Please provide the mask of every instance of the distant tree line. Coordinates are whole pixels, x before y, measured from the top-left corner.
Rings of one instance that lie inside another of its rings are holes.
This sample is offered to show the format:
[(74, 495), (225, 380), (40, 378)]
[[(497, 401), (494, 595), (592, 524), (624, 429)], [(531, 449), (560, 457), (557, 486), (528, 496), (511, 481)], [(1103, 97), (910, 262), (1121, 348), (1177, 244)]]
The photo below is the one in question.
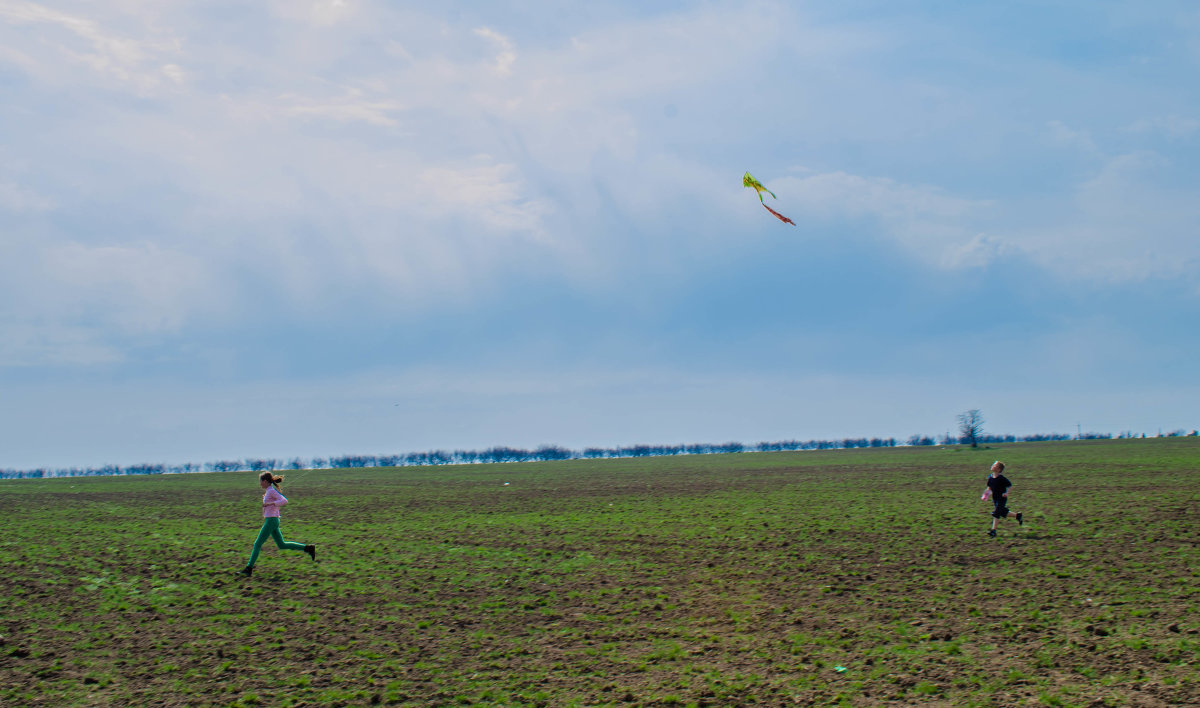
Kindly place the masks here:
[[(626, 458), (754, 452), (818, 450), (966, 444), (973, 442), (947, 433), (940, 437), (916, 434), (899, 444), (895, 438), (849, 438), (829, 440), (793, 440), (747, 444), (736, 442), (676, 445), (638, 445), (610, 448), (588, 447), (578, 451), (548, 444), (532, 450), (500, 446), (482, 450), (432, 451), (385, 455), (345, 455), (307, 459), (258, 458), (169, 465), (165, 464), (107, 465), (99, 467), (41, 468), (26, 470), (0, 469), (0, 479), (172, 474), (241, 471), (279, 471), (308, 469), (398, 467), (568, 460), (575, 459)], [(1115, 436), (1105, 433), (1085, 433), (1076, 435), (1058, 434), (1011, 435), (977, 434), (974, 443), (1003, 443), (1053, 441), (1075, 439), (1109, 439)], [(1175, 430), (1160, 437), (1197, 436), (1198, 431)], [(1124, 438), (1140, 437), (1130, 432), (1123, 432), (1115, 437)]]

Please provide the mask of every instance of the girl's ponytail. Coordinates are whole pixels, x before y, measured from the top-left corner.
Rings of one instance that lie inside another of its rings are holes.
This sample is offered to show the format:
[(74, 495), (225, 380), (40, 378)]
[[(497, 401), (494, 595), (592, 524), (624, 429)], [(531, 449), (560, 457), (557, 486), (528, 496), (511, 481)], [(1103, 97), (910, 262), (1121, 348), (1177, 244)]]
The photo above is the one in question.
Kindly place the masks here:
[(267, 481), (277, 486), (283, 482), (284, 477), (281, 475), (275, 475), (271, 472), (267, 471), (262, 473), (260, 476), (260, 481)]

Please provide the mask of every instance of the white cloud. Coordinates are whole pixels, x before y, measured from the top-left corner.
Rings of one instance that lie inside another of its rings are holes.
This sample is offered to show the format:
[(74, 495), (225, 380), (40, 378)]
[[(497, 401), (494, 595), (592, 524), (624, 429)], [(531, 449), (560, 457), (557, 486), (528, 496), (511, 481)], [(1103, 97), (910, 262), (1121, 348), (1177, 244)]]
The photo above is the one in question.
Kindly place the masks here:
[(872, 219), (880, 232), (931, 264), (948, 268), (982, 265), (1003, 250), (1003, 244), (996, 239), (979, 233), (974, 224), (994, 206), (992, 202), (962, 198), (930, 185), (911, 185), (880, 177), (866, 177), (839, 172), (797, 177), (791, 176), (772, 181), (769, 185), (776, 194), (786, 195), (779, 208), (817, 219)]
[[(626, 264), (660, 257), (665, 271), (681, 260), (717, 258), (744, 237), (730, 235), (746, 202), (729, 162), (768, 156), (784, 162), (839, 138), (864, 151), (917, 130), (857, 106), (848, 140), (807, 80), (773, 85), (788, 73), (834, 69), (849, 104), (889, 80), (856, 61), (880, 40), (868, 31), (809, 23), (783, 4), (709, 5), (678, 13), (610, 20), (538, 41), (492, 17), (455, 18), (372, 3), (275, 0), (267, 6), (215, 19), (195, 6), (127, 2), (66, 12), (23, 0), (0, 0), (0, 60), (65, 84), (155, 93), (153, 105), (91, 97), (52, 116), (47, 139), (19, 156), (34, 164), (62, 144), (59, 190), (41, 192), (0, 174), (0, 210), (93, 215), (106, 200), (128, 211), (93, 236), (52, 224), (35, 248), (63, 313), (69, 301), (101, 303), (91, 313), (121, 332), (172, 331), (220, 304), (209, 297), (216, 274), (268, 282), (298, 309), (312, 306), (324, 279), (354, 282), (356, 290), (387, 293), (403, 303), (482, 296), (490, 279), (521, 259), (547, 270), (618, 270)], [(1070, 209), (1031, 214), (1022, 228), (1002, 223), (1021, 199), (974, 197), (952, 185), (858, 174), (826, 156), (824, 171), (774, 180), (779, 210), (795, 218), (846, 220), (893, 241), (936, 268), (971, 268), (1020, 250), (1059, 272), (1092, 274), (1180, 272), (1170, 256), (1160, 263), (1131, 246), (1187, 258), (1193, 247), (1177, 239), (1195, 218), (1180, 195), (1163, 193), (1140, 180), (1151, 167), (1098, 175), (1074, 194)], [(1094, 153), (1099, 133), (1076, 117), (1045, 124), (1050, 140)], [(924, 76), (926, 90), (909, 97), (907, 85), (886, 100), (935, 103), (958, 92)], [(1194, 121), (1174, 115), (1130, 127), (1185, 136), (1195, 130)], [(796, 121), (794, 132), (760, 130), (758, 117), (780, 126)], [(760, 102), (747, 109), (730, 96), (738, 91)], [(225, 31), (243, 19), (252, 19), (242, 35)], [(664, 256), (687, 238), (687, 256)], [(679, 104), (666, 126), (662, 107)], [(974, 115), (961, 97), (963, 120)]]
[(0, 266), (0, 326), (4, 333), (0, 356), (7, 365), (71, 363), (82, 364), (109, 363), (123, 359), (118, 342), (129, 337), (155, 336), (176, 331), (192, 321), (228, 307), (229, 285), (210, 275), (207, 264), (193, 256), (151, 244), (112, 246), (90, 246), (76, 242), (42, 245), (33, 237), (11, 236), (0, 244), (4, 254)]
[(493, 232), (510, 233), (536, 237), (545, 237), (540, 218), (550, 210), (549, 204), (529, 196), (526, 192), (514, 164), (494, 163), (488, 156), (480, 156), (482, 164), (457, 167), (436, 167), (422, 171), (418, 178), (418, 195), (442, 215), (468, 213)]
[(63, 325), (56, 322), (32, 324), (24, 321), (5, 321), (0, 317), (0, 329), (4, 336), (0, 338), (0, 367), (67, 366), (92, 366), (119, 363), (125, 358), (121, 349), (105, 343), (106, 336), (100, 328)]
[[(138, 93), (149, 92), (162, 85), (164, 77), (173, 80), (180, 74), (174, 70), (164, 72), (160, 58), (178, 53), (180, 46), (178, 39), (140, 21), (132, 31), (141, 36), (132, 37), (115, 31), (88, 17), (66, 13), (40, 4), (23, 0), (0, 0), (0, 19), (12, 28), (6, 32), (0, 31), (0, 40), (24, 49), (12, 49), (4, 53), (26, 70), (40, 76), (70, 83), (73, 67), (87, 67), (92, 73), (131, 87)], [(41, 47), (49, 48), (50, 56), (43, 54), (34, 61), (35, 50)], [(65, 60), (66, 67), (57, 66)]]
[(77, 243), (68, 243), (46, 251), (46, 276), (89, 293), (90, 302), (78, 303), (98, 319), (109, 321), (128, 332), (172, 330), (179, 328), (190, 314), (189, 308), (206, 297), (219, 296), (211, 291), (213, 283), (207, 282), (204, 266), (197, 259), (182, 252), (166, 250), (154, 244), (93, 247)]
[(980, 267), (1000, 256), (1022, 254), (1062, 277), (1134, 282), (1155, 277), (1194, 278), (1200, 266), (1200, 204), (1188, 189), (1166, 187), (1158, 175), (1172, 167), (1169, 161), (1153, 152), (1135, 152), (1107, 159), (1101, 169), (1078, 184), (1064, 200), (1043, 200), (1031, 207), (1018, 199), (972, 200), (930, 186), (904, 184), (890, 179), (837, 173), (785, 177), (767, 184), (782, 197), (779, 209), (794, 217), (823, 219), (871, 219), (879, 233), (932, 264), (945, 268)]
[(315, 27), (331, 27), (356, 15), (362, 3), (355, 0), (270, 0), (269, 4), (275, 14), (289, 20), (308, 24)]
[(37, 73), (38, 68), (38, 64), (36, 60), (27, 53), (10, 46), (5, 46), (0, 43), (0, 63), (4, 63), (16, 66), (23, 72), (29, 74)]
[(39, 194), (34, 191), (11, 182), (0, 181), (0, 209), (15, 212), (44, 211), (52, 209), (55, 204), (54, 200)]
[(341, 122), (352, 122), (359, 121), (379, 127), (393, 127), (398, 125), (397, 120), (392, 116), (405, 110), (404, 104), (394, 100), (371, 100), (364, 97), (364, 92), (359, 89), (348, 89), (342, 97), (323, 99), (312, 99), (291, 95), (280, 96), (275, 105), (283, 115), (305, 117), (319, 117)]
[[(374, 43), (375, 23), (365, 22), (311, 37), (319, 44), (313, 51), (282, 41), (263, 75), (296, 86), (294, 91), (271, 93), (267, 88), (228, 92), (215, 99), (193, 94), (198, 111), (181, 104), (174, 116), (193, 127), (184, 141), (177, 130), (138, 134), (139, 150), (179, 155), (178, 178), (205, 197), (207, 211), (238, 217), (307, 219), (340, 227), (321, 235), (326, 247), (315, 249), (326, 268), (342, 266), (380, 287), (442, 290), (486, 278), (494, 263), (510, 260), (513, 243), (537, 244), (550, 259), (578, 255), (579, 240), (611, 237), (563, 220), (571, 213), (594, 211), (597, 182), (651, 219), (656, 205), (677, 195), (650, 192), (621, 173), (638, 171), (646, 183), (688, 184), (697, 169), (710, 174), (712, 168), (638, 153), (639, 122), (622, 101), (738, 74), (737, 63), (753, 63), (765, 38), (779, 34), (768, 14), (727, 10), (633, 22), (580, 34), (575, 41), (540, 47), (517, 62), (515, 43), (493, 26), (461, 31), (426, 22)], [(312, 268), (286, 237), (257, 235), (263, 249), (282, 251), (281, 263), (307, 274)], [(252, 46), (225, 62), (260, 66)], [(597, 175), (595, 156), (617, 157), (616, 170)], [(486, 64), (478, 60), (479, 38), (496, 52)], [(371, 128), (379, 132), (334, 133), (338, 124)], [(330, 49), (334, 47), (374, 47), (381, 56)], [(711, 51), (721, 45), (740, 57), (733, 63)], [(304, 67), (291, 74), (270, 75), (284, 66)], [(201, 87), (207, 80), (188, 71), (189, 83)], [(605, 258), (599, 243), (590, 256)]]
[(973, 236), (969, 241), (959, 244), (953, 244), (944, 251), (940, 261), (940, 265), (950, 268), (983, 267), (996, 258), (1013, 250), (1001, 239), (995, 236), (980, 233)]
[[(301, 307), (318, 307), (331, 278), (394, 296), (397, 310), (484, 293), (497, 270), (521, 259), (548, 267), (604, 267), (598, 262), (621, 257), (609, 251), (608, 235), (564, 220), (568, 212), (600, 209), (590, 195), (601, 179), (641, 214), (653, 217), (656, 202), (674, 195), (652, 193), (614, 173), (599, 175), (592, 170), (594, 155), (620, 155), (622, 172), (638, 170), (638, 120), (621, 101), (738, 72), (710, 48), (724, 45), (751, 62), (764, 33), (771, 34), (769, 18), (754, 13), (675, 17), (591, 30), (572, 42), (536, 49), (536, 63), (517, 61), (515, 43), (493, 26), (457, 30), (430, 22), (396, 25), (398, 33), (379, 33), (379, 8), (373, 22), (363, 17), (313, 30), (306, 7), (275, 9), (294, 23), (277, 28), (271, 45), (214, 43), (201, 29), (189, 28), (186, 53), (152, 52), (170, 32), (146, 27), (122, 62), (180, 90), (161, 98), (154, 112), (132, 112), (117, 102), (90, 119), (89, 131), (111, 151), (113, 163), (86, 165), (75, 178), (85, 194), (95, 179), (106, 198), (127, 202), (160, 233), (107, 233), (86, 245), (69, 233), (54, 233), (31, 249), (40, 257), (49, 293), (42, 310), (52, 319), (89, 317), (111, 336), (174, 331), (240, 297), (233, 273), (266, 282)], [(661, 160), (641, 177), (666, 184), (695, 184), (695, 168), (710, 176), (712, 168)], [(133, 180), (139, 165), (184, 202), (172, 201), (171, 213), (155, 206), (152, 195), (133, 197), (146, 183)], [(217, 273), (225, 273), (224, 298), (210, 296)], [(95, 35), (110, 23), (98, 15), (85, 30)], [(481, 38), (494, 51), (488, 62), (478, 60)], [(527, 152), (511, 150), (515, 135)], [(42, 50), (37, 62), (58, 56)]]
[(1194, 277), (1200, 265), (1200, 206), (1191, 190), (1164, 187), (1156, 182), (1157, 175), (1169, 167), (1167, 159), (1153, 152), (1136, 152), (1117, 156), (1108, 160), (1098, 172), (1079, 185), (1070, 200), (1041, 214), (1041, 226), (1010, 232), (1006, 238), (1051, 270), (1070, 276), (1116, 281), (1134, 281), (1157, 277)]
[(183, 68), (175, 64), (167, 64), (161, 67), (162, 73), (176, 85), (182, 85), (186, 80), (186, 73)]
[(1054, 120), (1047, 123), (1051, 138), (1054, 143), (1064, 147), (1083, 150), (1090, 153), (1098, 151), (1088, 131), (1076, 130), (1070, 128), (1060, 121)]
[(1188, 137), (1200, 130), (1200, 120), (1175, 114), (1171, 115), (1139, 119), (1126, 128), (1131, 132), (1146, 134), (1160, 134), (1173, 139), (1178, 139)]
[[(714, 8), (616, 23), (574, 34), (568, 41), (523, 50), (521, 61), (512, 65), (509, 80), (497, 83), (491, 75), (469, 77), (471, 110), (483, 110), (493, 120), (521, 138), (523, 148), (543, 168), (559, 174), (586, 175), (596, 154), (610, 155), (622, 161), (633, 161), (646, 137), (630, 104), (646, 99), (657, 100), (704, 85), (716, 90), (746, 73), (759, 70), (767, 55), (779, 43), (787, 18), (769, 8)], [(829, 47), (831, 39), (792, 26), (797, 34), (786, 41), (803, 53), (813, 51), (812, 46)], [(430, 95), (441, 101), (440, 91)]]
[(488, 40), (496, 47), (497, 53), (492, 68), (497, 75), (505, 77), (512, 75), (512, 67), (517, 58), (514, 44), (509, 38), (492, 29), (485, 27), (474, 29), (475, 34)]

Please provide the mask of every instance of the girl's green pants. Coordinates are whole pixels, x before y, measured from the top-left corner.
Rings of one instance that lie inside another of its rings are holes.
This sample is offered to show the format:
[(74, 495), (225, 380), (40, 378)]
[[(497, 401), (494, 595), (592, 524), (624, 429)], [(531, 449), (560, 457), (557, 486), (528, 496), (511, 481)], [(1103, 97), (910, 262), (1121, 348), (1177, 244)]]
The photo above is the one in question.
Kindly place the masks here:
[(254, 544), (247, 566), (254, 567), (262, 547), (268, 538), (272, 538), (279, 549), (288, 550), (305, 551), (305, 545), (297, 542), (285, 542), (280, 529), (280, 517), (266, 517)]

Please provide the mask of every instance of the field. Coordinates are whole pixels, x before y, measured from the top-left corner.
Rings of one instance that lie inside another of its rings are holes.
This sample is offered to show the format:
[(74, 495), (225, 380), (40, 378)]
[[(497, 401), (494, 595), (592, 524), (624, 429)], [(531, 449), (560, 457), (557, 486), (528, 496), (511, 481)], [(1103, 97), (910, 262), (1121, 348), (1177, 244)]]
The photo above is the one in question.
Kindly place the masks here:
[[(998, 445), (990, 449), (912, 448), (720, 455), (427, 468), (303, 471), (287, 474), (283, 530), (287, 539), (318, 543), (319, 562), (266, 545), (253, 579), (237, 578), (261, 520), (255, 473), (0, 482), (0, 704), (21, 706), (248, 705), (709, 705), (1154, 706), (1200, 704), (1200, 525), (1196, 520), (1200, 437)], [(979, 500), (989, 464), (998, 457), (1009, 463), (1013, 509), (1025, 512), (1026, 524), (1005, 521), (997, 538), (987, 538), (990, 504)]]

